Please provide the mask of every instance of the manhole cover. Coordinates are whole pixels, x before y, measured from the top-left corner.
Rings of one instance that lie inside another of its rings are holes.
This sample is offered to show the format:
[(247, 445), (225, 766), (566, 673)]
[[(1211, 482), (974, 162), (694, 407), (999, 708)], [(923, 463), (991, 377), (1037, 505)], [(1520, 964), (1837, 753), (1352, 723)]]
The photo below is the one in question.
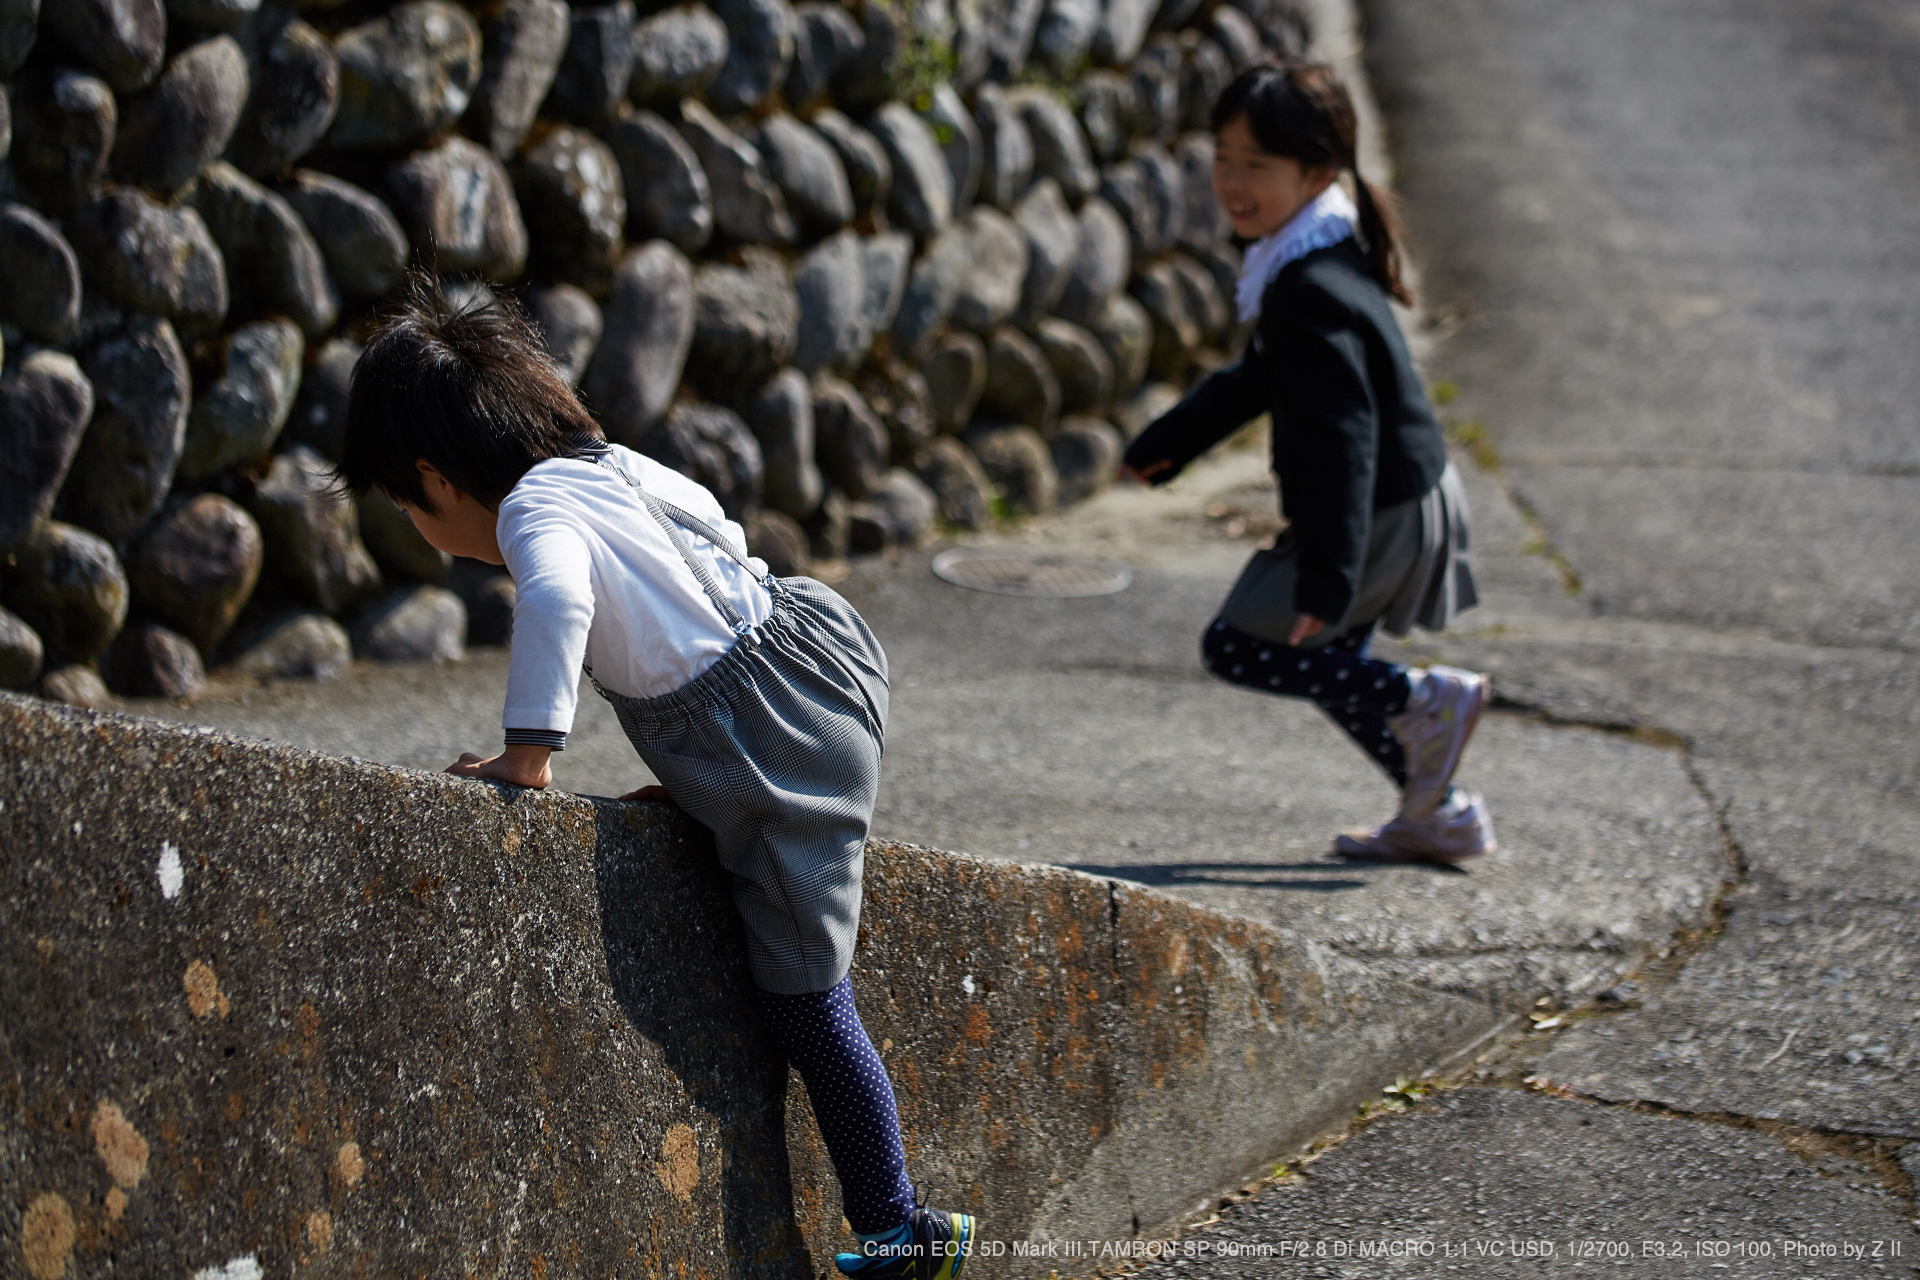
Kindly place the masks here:
[(1073, 598), (1107, 595), (1124, 590), (1131, 582), (1131, 571), (1123, 566), (1101, 561), (999, 548), (956, 548), (939, 553), (932, 562), (933, 573), (944, 580), (973, 590), (1028, 597)]

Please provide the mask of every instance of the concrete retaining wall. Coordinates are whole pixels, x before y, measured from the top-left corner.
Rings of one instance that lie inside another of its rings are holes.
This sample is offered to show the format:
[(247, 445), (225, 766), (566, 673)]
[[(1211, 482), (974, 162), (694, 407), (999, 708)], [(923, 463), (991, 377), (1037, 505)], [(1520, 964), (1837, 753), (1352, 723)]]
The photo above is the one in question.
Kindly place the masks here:
[[(704, 831), (669, 808), (498, 788), (0, 696), (0, 1181), (0, 1270), (48, 1276), (794, 1276), (825, 1273), (843, 1238), (836, 1191), (801, 1091), (780, 1067), (754, 1015), (736, 922)], [(1342, 1119), (1393, 1075), (1454, 1052), (1483, 1029), (1415, 988), (1384, 982), (1270, 929), (1090, 876), (877, 843), (871, 850), (856, 991), (898, 1089), (913, 1170), (941, 1203), (979, 1212), (990, 1241), (1117, 1239), (1155, 1232)], [(1096, 1263), (975, 1258), (975, 1276), (1087, 1271)]]

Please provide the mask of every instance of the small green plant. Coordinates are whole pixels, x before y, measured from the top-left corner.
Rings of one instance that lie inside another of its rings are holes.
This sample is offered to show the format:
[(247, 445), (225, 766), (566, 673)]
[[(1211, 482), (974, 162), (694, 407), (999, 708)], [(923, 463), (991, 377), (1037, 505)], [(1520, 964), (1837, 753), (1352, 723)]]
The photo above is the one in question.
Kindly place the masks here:
[(1486, 424), (1476, 419), (1448, 421), (1446, 425), (1447, 436), (1455, 445), (1465, 451), (1480, 469), (1491, 474), (1498, 474), (1502, 468), (1502, 461)]
[(938, 85), (951, 80), (958, 64), (950, 43), (919, 32), (910, 35), (891, 76), (896, 96), (910, 104), (915, 110), (923, 113), (931, 108), (933, 92)]
[(1458, 398), (1459, 386), (1452, 378), (1443, 378), (1434, 383), (1430, 390), (1430, 397), (1434, 405), (1444, 407), (1452, 404)]

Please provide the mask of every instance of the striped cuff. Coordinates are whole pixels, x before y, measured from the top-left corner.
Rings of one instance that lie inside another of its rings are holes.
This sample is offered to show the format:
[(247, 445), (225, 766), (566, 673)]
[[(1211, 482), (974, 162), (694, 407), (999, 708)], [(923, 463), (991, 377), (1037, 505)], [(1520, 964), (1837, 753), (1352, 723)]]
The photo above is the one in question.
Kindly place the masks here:
[(559, 730), (507, 728), (504, 732), (504, 741), (506, 745), (534, 745), (546, 747), (553, 751), (564, 751), (567, 733)]

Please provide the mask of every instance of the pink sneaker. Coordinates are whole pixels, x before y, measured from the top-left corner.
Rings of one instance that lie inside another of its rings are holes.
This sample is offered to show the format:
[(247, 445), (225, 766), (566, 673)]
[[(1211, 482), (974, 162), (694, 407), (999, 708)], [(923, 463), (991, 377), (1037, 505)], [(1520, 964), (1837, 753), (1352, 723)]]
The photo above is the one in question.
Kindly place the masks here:
[(1497, 843), (1483, 798), (1454, 790), (1445, 803), (1422, 815), (1410, 816), (1404, 812), (1378, 828), (1349, 830), (1335, 837), (1333, 851), (1338, 856), (1354, 861), (1456, 863), (1497, 850)]
[(1414, 817), (1432, 812), (1447, 796), (1463, 753), (1490, 695), (1490, 680), (1482, 674), (1437, 665), (1427, 670), (1421, 700), (1387, 722), (1406, 752), (1408, 781), (1400, 811), (1402, 817)]

